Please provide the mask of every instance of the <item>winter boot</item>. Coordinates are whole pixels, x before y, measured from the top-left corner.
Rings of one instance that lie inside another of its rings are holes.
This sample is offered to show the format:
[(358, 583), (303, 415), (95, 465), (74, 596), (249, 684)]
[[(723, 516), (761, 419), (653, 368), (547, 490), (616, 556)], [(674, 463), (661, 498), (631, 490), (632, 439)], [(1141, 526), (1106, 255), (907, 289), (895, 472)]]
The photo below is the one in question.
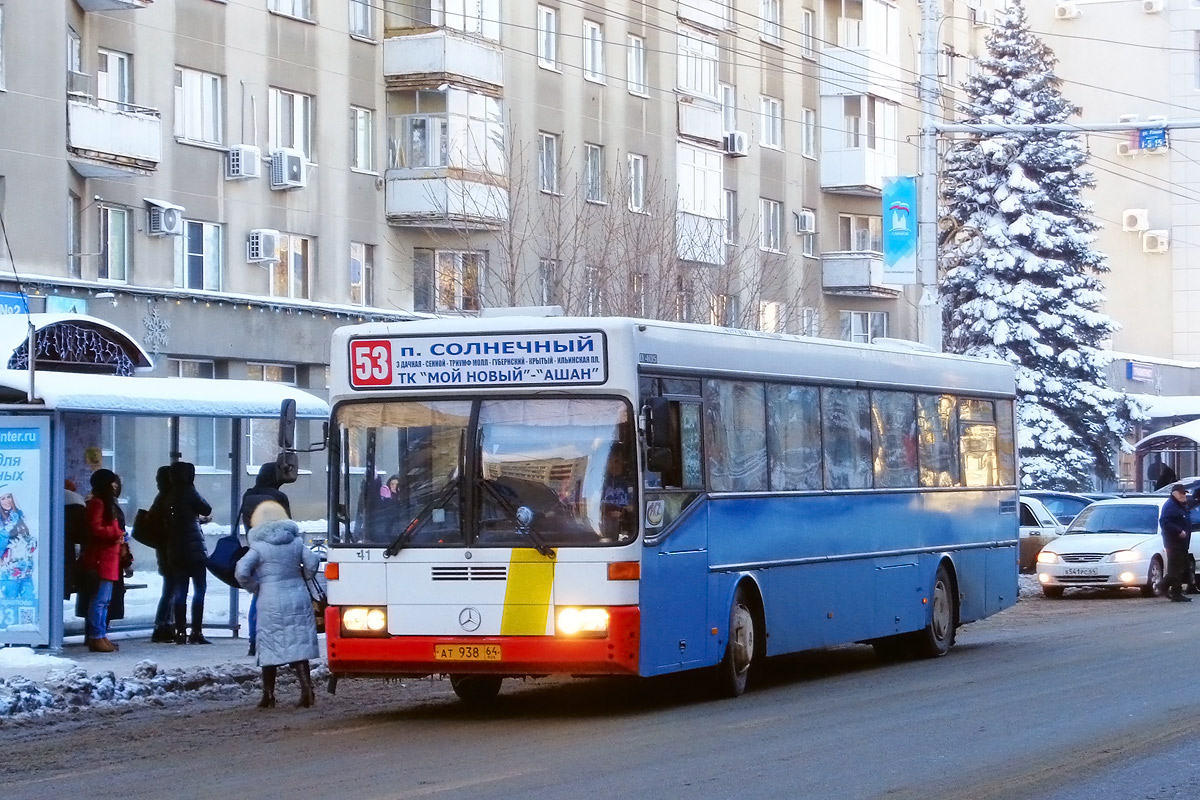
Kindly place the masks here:
[(150, 640), (153, 643), (173, 643), (175, 639), (174, 629), (167, 625), (155, 627)]
[(274, 666), (265, 666), (261, 668), (262, 676), (262, 697), (258, 705), (259, 708), (270, 708), (274, 707), (276, 703), (274, 694), (277, 668)]
[(109, 653), (115, 652), (115, 648), (111, 642), (106, 638), (96, 638), (88, 640), (88, 651), (93, 652)]
[(211, 644), (211, 641), (205, 638), (202, 633), (203, 623), (203, 615), (204, 609), (203, 602), (196, 602), (194, 601), (192, 605), (192, 632), (187, 641), (192, 644)]
[(296, 672), (301, 691), (301, 695), (297, 707), (306, 708), (313, 706), (315, 700), (311, 675), (310, 663), (307, 659), (303, 661), (293, 662), (292, 665)]
[(174, 616), (175, 620), (174, 639), (175, 643), (184, 645), (187, 641), (186, 624), (186, 604), (174, 604)]
[(253, 638), (249, 641), (249, 645), (247, 655), (252, 657), (256, 655), (256, 642)]

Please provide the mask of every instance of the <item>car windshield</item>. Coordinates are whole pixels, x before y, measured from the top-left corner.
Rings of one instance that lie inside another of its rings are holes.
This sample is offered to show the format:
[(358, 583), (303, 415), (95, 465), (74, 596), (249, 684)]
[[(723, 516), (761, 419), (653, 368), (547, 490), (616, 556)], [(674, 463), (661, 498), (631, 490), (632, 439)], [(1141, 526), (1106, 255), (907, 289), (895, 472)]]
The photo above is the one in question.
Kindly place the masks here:
[(1075, 519), (1067, 529), (1066, 534), (1100, 533), (1107, 532), (1154, 534), (1158, 529), (1159, 506), (1155, 505), (1138, 504), (1134, 505), (1115, 504), (1111, 505), (1097, 504), (1086, 507)]
[(548, 547), (570, 545), (602, 545), (628, 542), (637, 536), (636, 455), (631, 406), (620, 399), (560, 399), (438, 400), (344, 404), (335, 415), (339, 445), (338, 516), (334, 544), (384, 546), (394, 553), (406, 548), (461, 546)]

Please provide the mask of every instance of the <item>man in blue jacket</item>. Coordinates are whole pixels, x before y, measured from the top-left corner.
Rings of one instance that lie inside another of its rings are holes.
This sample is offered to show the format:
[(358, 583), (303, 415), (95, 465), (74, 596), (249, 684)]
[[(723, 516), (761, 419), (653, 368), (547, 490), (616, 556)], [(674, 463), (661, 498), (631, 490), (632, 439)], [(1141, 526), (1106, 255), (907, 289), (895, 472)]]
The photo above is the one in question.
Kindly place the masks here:
[(1172, 488), (1170, 496), (1163, 504), (1159, 519), (1159, 524), (1167, 559), (1166, 570), (1161, 587), (1168, 595), (1170, 602), (1191, 602), (1183, 593), (1183, 588), (1187, 582), (1186, 577), (1190, 544), (1191, 528), (1188, 516), (1188, 495), (1186, 487), (1181, 484), (1175, 484)]

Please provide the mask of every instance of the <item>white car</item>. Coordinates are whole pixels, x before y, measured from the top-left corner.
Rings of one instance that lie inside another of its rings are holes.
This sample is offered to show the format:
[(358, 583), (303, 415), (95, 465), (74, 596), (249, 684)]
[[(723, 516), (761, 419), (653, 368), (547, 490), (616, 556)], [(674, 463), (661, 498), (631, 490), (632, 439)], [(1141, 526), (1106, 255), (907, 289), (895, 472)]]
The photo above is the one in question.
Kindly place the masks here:
[[(1068, 527), (1065, 533), (1045, 546), (1037, 556), (1036, 572), (1044, 594), (1052, 598), (1061, 597), (1067, 587), (1111, 588), (1139, 588), (1144, 597), (1154, 597), (1158, 592), (1158, 584), (1164, 573), (1166, 558), (1157, 520), (1165, 499), (1158, 497), (1137, 497), (1098, 501), (1082, 510)], [(1195, 586), (1196, 560), (1200, 553), (1200, 533), (1192, 538), (1187, 580)]]
[(1048, 543), (1064, 533), (1066, 529), (1041, 501), (1021, 494), (1020, 501), (1019, 545), (1019, 571), (1024, 573), (1033, 572), (1039, 551)]

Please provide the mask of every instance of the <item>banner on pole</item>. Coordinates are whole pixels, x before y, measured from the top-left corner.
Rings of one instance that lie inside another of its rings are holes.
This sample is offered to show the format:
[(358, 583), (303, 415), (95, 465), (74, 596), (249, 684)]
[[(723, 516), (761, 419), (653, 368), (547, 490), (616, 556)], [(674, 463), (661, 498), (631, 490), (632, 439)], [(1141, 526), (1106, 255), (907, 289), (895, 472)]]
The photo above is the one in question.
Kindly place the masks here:
[(915, 284), (917, 280), (917, 251), (916, 178), (912, 176), (884, 177), (882, 197), (883, 215), (883, 278), (885, 282), (899, 284)]

